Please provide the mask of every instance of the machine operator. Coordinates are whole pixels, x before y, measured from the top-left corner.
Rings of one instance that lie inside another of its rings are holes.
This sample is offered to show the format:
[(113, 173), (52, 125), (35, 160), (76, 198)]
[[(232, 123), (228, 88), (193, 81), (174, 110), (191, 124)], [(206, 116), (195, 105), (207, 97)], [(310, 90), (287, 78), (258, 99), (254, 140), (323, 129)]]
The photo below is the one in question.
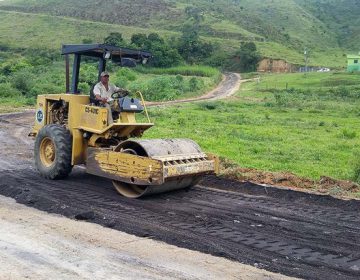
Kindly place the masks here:
[(111, 97), (113, 93), (120, 91), (122, 89), (114, 85), (109, 83), (109, 74), (107, 71), (103, 71), (100, 75), (100, 82), (99, 82), (95, 85), (93, 90), (95, 97), (99, 102), (100, 104), (108, 109), (108, 125), (112, 124), (114, 121), (113, 122), (112, 111), (114, 111), (119, 112), (119, 108), (116, 105), (113, 98)]

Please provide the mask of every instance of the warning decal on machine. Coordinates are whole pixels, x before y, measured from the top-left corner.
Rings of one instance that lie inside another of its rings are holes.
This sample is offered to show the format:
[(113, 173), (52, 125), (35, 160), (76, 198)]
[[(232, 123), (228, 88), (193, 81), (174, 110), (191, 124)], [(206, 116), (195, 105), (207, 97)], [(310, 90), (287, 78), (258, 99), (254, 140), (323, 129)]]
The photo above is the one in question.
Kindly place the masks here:
[(40, 125), (43, 121), (44, 117), (43, 109), (41, 108), (40, 108), (36, 111), (36, 120)]

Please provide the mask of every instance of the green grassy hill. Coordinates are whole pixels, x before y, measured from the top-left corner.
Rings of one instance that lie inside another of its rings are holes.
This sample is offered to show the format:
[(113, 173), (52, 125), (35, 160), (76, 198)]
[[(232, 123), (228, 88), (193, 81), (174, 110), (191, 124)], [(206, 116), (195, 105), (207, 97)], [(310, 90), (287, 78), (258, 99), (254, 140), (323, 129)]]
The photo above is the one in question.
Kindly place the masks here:
[(328, 29), (335, 33), (339, 45), (354, 50), (359, 51), (360, 29), (360, 5), (358, 0), (296, 0), (297, 3), (312, 13), (316, 17), (325, 24)]
[[(10, 12), (0, 11), (0, 45), (13, 49), (20, 48), (34, 48), (32, 49), (45, 48), (60, 51), (61, 44), (66, 43), (81, 43), (83, 39), (90, 39), (96, 42), (103, 42), (104, 38), (111, 32), (121, 32), (128, 40), (133, 33), (147, 33), (158, 31), (154, 29), (148, 29), (137, 27), (119, 25), (97, 22), (52, 16), (41, 14), (29, 14), (18, 12)], [(169, 36), (176, 33), (167, 32), (162, 34)]]
[(351, 39), (358, 30), (360, 7), (357, 0), (270, 0), (266, 1), (260, 0), (155, 0), (148, 1), (142, 0), (111, 0), (104, 2), (92, 0), (80, 0), (76, 1), (64, 0), (59, 1), (53, 0), (5, 0), (0, 3), (0, 9), (34, 13), (44, 13), (52, 15), (72, 17), (96, 21), (132, 26), (159, 28), (173, 30), (179, 30), (186, 20), (185, 9), (190, 6), (201, 9), (205, 22), (203, 28), (203, 34), (218, 37), (263, 41), (273, 41), (297, 48), (302, 48), (305, 43), (308, 47), (323, 48), (344, 46), (347, 47), (354, 47)]
[[(129, 40), (132, 34), (137, 33), (145, 33), (158, 32), (164, 37), (180, 36), (180, 32), (174, 32), (152, 28), (146, 28), (113, 24), (68, 18), (57, 16), (51, 16), (43, 14), (30, 14), (19, 12), (0, 11), (0, 49), (37, 49), (41, 48), (50, 49), (59, 52), (62, 43), (80, 43), (85, 39), (90, 39), (94, 42), (103, 42), (104, 38), (111, 32), (118, 32), (122, 33), (125, 39)], [(279, 43), (273, 42), (258, 42), (258, 47), (263, 56), (275, 58), (285, 58), (293, 63), (301, 64), (303, 60), (303, 56), (296, 51)], [(240, 40), (230, 39), (226, 39), (204, 36), (205, 39), (220, 45), (226, 51), (231, 52), (238, 48), (240, 44)], [(336, 67), (342, 64), (342, 60), (331, 60), (327, 65)], [(341, 52), (337, 49), (335, 50), (341, 58)], [(320, 60), (316, 63), (322, 64)]]
[[(127, 37), (136, 32), (148, 33), (155, 30), (165, 36), (178, 36), (183, 25), (187, 20), (185, 11), (189, 6), (199, 10), (202, 17), (201, 35), (208, 40), (219, 43), (223, 48), (229, 51), (236, 50), (242, 41), (255, 41), (264, 57), (283, 59), (295, 64), (303, 64), (303, 51), (304, 47), (311, 49), (311, 55), (310, 64), (316, 66), (345, 67), (345, 53), (358, 51), (358, 40), (360, 36), (359, 19), (360, 5), (356, 4), (356, 0), (267, 0), (153, 0), (149, 1), (141, 0), (111, 0), (104, 2), (92, 0), (79, 0), (75, 2), (68, 0), (5, 0), (0, 2), (1, 17), (0, 22), (1, 33), (0, 38), (0, 46), (22, 47), (15, 34), (28, 35), (25, 44), (33, 46), (45, 42), (42, 46), (54, 48), (59, 46), (60, 42), (74, 42), (78, 43), (85, 38), (92, 38), (96, 41), (100, 41), (111, 32), (121, 32)], [(16, 15), (12, 12), (21, 12)]]

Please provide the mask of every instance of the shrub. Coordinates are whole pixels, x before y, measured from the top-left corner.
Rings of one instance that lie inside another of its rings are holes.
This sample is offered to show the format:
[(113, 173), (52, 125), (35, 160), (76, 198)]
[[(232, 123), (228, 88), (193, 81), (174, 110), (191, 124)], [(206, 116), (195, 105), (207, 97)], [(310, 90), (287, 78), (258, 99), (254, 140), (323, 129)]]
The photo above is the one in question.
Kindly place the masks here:
[(224, 68), (229, 64), (229, 60), (230, 58), (228, 53), (224, 51), (218, 50), (215, 52), (209, 57), (204, 61), (204, 64), (208, 65), (213, 67)]
[(217, 109), (222, 106), (221, 105), (220, 103), (213, 102), (209, 103), (211, 102), (201, 102), (203, 103), (198, 103), (199, 108), (202, 109), (209, 110), (213, 110)]
[(176, 75), (176, 78), (177, 82), (183, 82), (184, 81), (184, 77), (180, 75)]
[(50, 50), (45, 48), (43, 49), (27, 49), (23, 52), (23, 56), (26, 57), (28, 63), (33, 66), (42, 66), (49, 65), (60, 56), (60, 55), (59, 51)]
[(350, 91), (347, 87), (343, 86), (339, 86), (341, 87), (337, 88), (337, 94), (342, 97), (344, 98), (345, 97), (349, 97), (350, 95)]
[(59, 93), (63, 93), (65, 89), (64, 85), (60, 86), (53, 83), (49, 83), (43, 82), (45, 83), (36, 83), (26, 95), (26, 97), (34, 97), (38, 95), (39, 94), (46, 94)]
[(359, 152), (356, 152), (355, 154), (354, 152), (354, 156), (352, 164), (353, 173), (352, 180), (358, 183), (360, 183), (360, 154)]
[(104, 39), (104, 44), (107, 44), (120, 47), (126, 47), (126, 43), (122, 36), (122, 34), (118, 32), (112, 32), (105, 38)]
[(98, 77), (98, 71), (97, 67), (93, 64), (82, 64), (80, 68), (79, 82), (86, 83), (90, 86), (91, 86), (97, 83)]
[(143, 94), (145, 99), (151, 101), (165, 100), (169, 100), (171, 98), (171, 94), (167, 90), (169, 86), (164, 78), (165, 77), (159, 77), (154, 79), (140, 83), (133, 84), (128, 87), (132, 91), (141, 91)]
[(13, 87), (12, 87), (10, 83), (0, 83), (0, 97), (5, 98), (3, 97), (17, 98), (22, 96), (21, 92), (17, 89)]
[(92, 44), (93, 43), (93, 39), (91, 38), (85, 38), (82, 40), (82, 44)]
[(128, 84), (128, 81), (126, 77), (122, 76), (117, 76), (116, 74), (116, 76), (112, 78), (111, 83), (115, 84), (118, 87), (122, 88), (126, 88)]
[(275, 102), (277, 106), (282, 107), (287, 107), (289, 104), (290, 99), (288, 95), (284, 92), (278, 92), (274, 93)]
[(131, 44), (135, 45), (135, 47), (140, 48), (144, 48), (145, 44), (147, 43), (148, 37), (147, 38), (146, 34), (140, 33), (136, 34), (133, 34), (131, 37)]
[(128, 68), (121, 68), (116, 72), (115, 77), (118, 78), (126, 78), (126, 80), (131, 81), (135, 81), (137, 79), (137, 75), (136, 72)]
[(354, 131), (349, 130), (347, 129), (343, 129), (341, 133), (341, 135), (343, 138), (350, 139), (354, 139), (357, 135), (358, 134)]
[(7, 61), (1, 65), (0, 72), (2, 74), (6, 76), (11, 75), (11, 74), (20, 70), (28, 68), (32, 68), (32, 66), (27, 59), (23, 58), (15, 60), (11, 60), (13, 59)]
[(189, 81), (189, 87), (190, 91), (196, 91), (202, 88), (204, 85), (203, 81), (198, 79), (194, 77), (192, 77)]
[(26, 69), (23, 69), (13, 74), (11, 81), (12, 86), (17, 89), (22, 93), (25, 94), (29, 92), (33, 86), (34, 84), (35, 76), (33, 73)]
[(185, 79), (180, 76), (159, 76), (147, 81), (130, 85), (129, 89), (133, 91), (140, 90), (144, 95), (145, 99), (152, 101), (167, 100), (172, 100), (179, 97), (185, 93), (199, 90), (204, 86), (204, 82), (200, 79), (193, 77), (190, 79)]
[(147, 74), (168, 75), (175, 75), (190, 76), (211, 77), (215, 77), (221, 79), (221, 75), (220, 71), (215, 68), (207, 66), (194, 65), (192, 66), (191, 66), (186, 65), (182, 66), (167, 68), (147, 68), (139, 66), (135, 70), (141, 73)]
[(27, 98), (25, 102), (25, 105), (32, 106), (36, 104), (36, 98), (34, 97), (29, 97), (31, 98)]
[(149, 61), (149, 65), (155, 67), (167, 67), (179, 65), (182, 61), (182, 59), (180, 55), (176, 49), (172, 49), (168, 46), (166, 44), (160, 43), (153, 43), (149, 49), (151, 52), (153, 56), (153, 58)]
[(84, 82), (79, 82), (78, 87), (78, 91), (79, 89), (80, 93), (85, 94), (89, 94), (90, 90), (90, 87), (88, 83)]
[(148, 83), (148, 87), (144, 94), (150, 99), (148, 100), (172, 100), (176, 98), (179, 94), (179, 91), (173, 88), (174, 80), (173, 78), (169, 77), (156, 77)]

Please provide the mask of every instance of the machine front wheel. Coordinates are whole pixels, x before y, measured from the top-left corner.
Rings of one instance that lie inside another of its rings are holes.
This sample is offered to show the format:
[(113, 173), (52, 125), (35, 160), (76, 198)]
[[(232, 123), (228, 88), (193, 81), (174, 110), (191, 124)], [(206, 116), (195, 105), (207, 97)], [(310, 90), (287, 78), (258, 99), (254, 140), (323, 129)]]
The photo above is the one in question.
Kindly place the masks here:
[(43, 126), (36, 138), (34, 150), (35, 164), (38, 170), (42, 176), (48, 179), (60, 179), (68, 176), (72, 169), (71, 161), (72, 151), (72, 140), (70, 132), (62, 126), (54, 124)]

